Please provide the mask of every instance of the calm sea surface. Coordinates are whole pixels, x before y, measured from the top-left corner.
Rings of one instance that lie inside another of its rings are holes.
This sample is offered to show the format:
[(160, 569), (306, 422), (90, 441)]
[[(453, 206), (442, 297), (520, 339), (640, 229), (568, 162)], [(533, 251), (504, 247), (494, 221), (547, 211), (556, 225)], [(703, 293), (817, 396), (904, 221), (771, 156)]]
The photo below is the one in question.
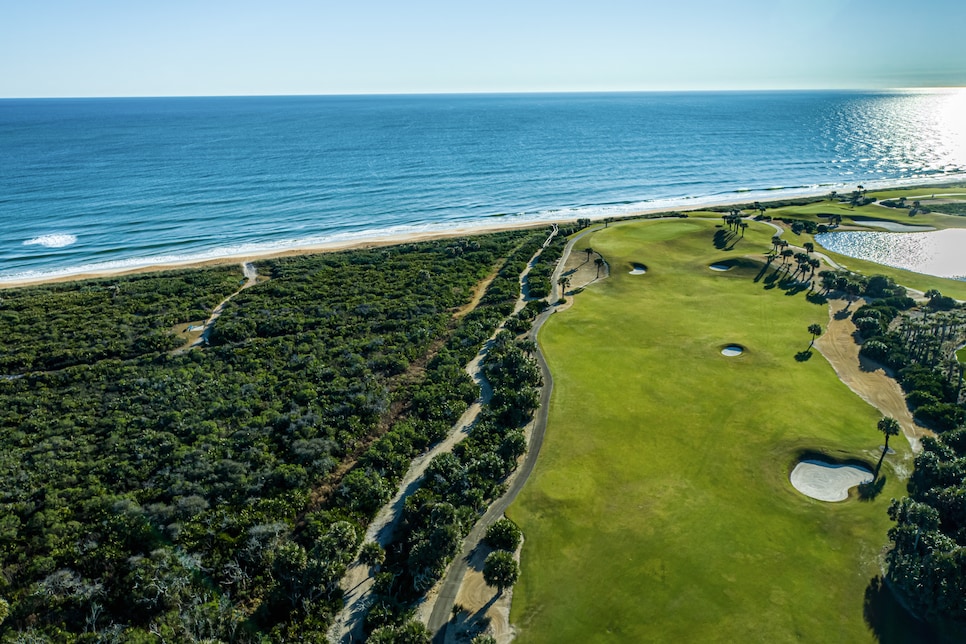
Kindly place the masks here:
[(0, 280), (215, 257), (400, 233), (507, 222), (616, 215), (648, 208), (688, 207), (739, 198), (753, 200), (896, 183), (935, 182), (966, 177), (966, 93), (938, 90), (877, 92), (656, 93), (625, 94), (0, 100)]

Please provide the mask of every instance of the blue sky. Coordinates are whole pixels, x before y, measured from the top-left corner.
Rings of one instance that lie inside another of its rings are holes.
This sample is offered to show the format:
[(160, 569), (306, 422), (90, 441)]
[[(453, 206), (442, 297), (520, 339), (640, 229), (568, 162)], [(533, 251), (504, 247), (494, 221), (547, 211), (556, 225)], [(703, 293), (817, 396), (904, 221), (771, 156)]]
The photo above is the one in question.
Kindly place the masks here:
[(889, 0), (733, 0), (665, 0), (656, 4), (639, 0), (552, 1), (322, 0), (228, 1), (0, 0), (0, 97), (388, 93), (919, 87), (966, 85), (966, 3), (961, 0), (922, 0), (917, 3)]

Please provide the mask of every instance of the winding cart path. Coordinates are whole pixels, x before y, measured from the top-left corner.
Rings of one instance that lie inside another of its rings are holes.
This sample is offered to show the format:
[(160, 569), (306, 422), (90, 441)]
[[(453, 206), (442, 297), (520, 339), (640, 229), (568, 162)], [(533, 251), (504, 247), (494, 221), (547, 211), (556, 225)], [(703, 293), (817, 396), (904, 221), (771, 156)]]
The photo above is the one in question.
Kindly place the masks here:
[[(399, 485), (397, 492), (379, 511), (367, 529), (362, 543), (375, 542), (384, 548), (391, 542), (396, 528), (401, 519), (406, 499), (419, 489), (425, 470), (436, 456), (450, 451), (461, 441), (467, 437), (484, 405), (488, 403), (492, 395), (492, 388), (483, 374), (482, 363), (494, 338), (503, 328), (502, 322), (474, 358), (465, 366), (465, 370), (480, 387), (480, 396), (464, 413), (444, 440), (414, 460)], [(372, 601), (371, 593), (375, 578), (372, 570), (357, 557), (350, 565), (340, 584), (344, 592), (344, 605), (327, 634), (331, 642), (347, 643), (364, 642), (363, 619)], [(520, 276), (521, 284), (525, 284), (527, 275), (536, 263), (538, 256), (558, 232), (556, 225), (541, 249), (533, 256)], [(522, 289), (513, 312), (518, 311), (527, 303)]]

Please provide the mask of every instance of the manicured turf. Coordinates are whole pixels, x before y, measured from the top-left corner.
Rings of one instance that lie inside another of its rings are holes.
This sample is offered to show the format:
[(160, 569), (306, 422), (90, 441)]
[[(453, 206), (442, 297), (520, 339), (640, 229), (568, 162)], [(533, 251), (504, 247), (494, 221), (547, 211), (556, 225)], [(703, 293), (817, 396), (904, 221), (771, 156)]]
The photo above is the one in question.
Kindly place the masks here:
[[(911, 469), (908, 444), (898, 439), (884, 469), (887, 484), (876, 500), (830, 504), (809, 499), (792, 489), (787, 476), (802, 450), (815, 449), (843, 458), (858, 457), (874, 465), (881, 439), (875, 427), (880, 415), (846, 388), (818, 352), (805, 362), (794, 357), (809, 345), (808, 324), (827, 324), (827, 308), (755, 282), (756, 268), (739, 267), (727, 272), (710, 272), (709, 264), (769, 249), (773, 229), (754, 223), (731, 251), (716, 249), (711, 240), (720, 221), (692, 219), (615, 225), (584, 239), (609, 261), (612, 277), (584, 290), (571, 309), (550, 318), (539, 338), (555, 378), (547, 436), (534, 474), (509, 513), (525, 532), (521, 579), (515, 587), (511, 620), (520, 630), (518, 642), (761, 641), (856, 642), (874, 639), (862, 616), (866, 584), (879, 572), (879, 559), (890, 523), (886, 514), (889, 499), (905, 490), (892, 464)], [(747, 352), (731, 359), (720, 355), (720, 349), (731, 342), (743, 345)], [(647, 275), (627, 275), (633, 261), (648, 265)]]
[[(939, 228), (966, 227), (966, 218), (936, 213), (932, 213), (911, 218), (902, 211), (888, 209), (874, 205), (855, 208), (836, 202), (827, 201), (805, 206), (792, 206), (768, 211), (773, 218), (782, 218), (812, 220), (818, 222), (824, 221), (818, 214), (841, 214), (845, 224), (864, 224), (862, 220), (851, 221), (852, 216), (890, 221), (910, 225), (924, 225)], [(886, 266), (829, 251), (816, 242), (813, 236), (806, 233), (796, 234), (786, 230), (782, 238), (799, 247), (806, 242), (814, 242), (816, 249), (826, 254), (840, 265), (852, 271), (869, 275), (878, 274), (890, 276), (898, 283), (924, 292), (934, 288), (956, 299), (966, 300), (966, 282), (947, 279)], [(931, 189), (901, 191), (907, 194), (923, 194)], [(965, 192), (965, 188), (949, 188), (950, 192)]]

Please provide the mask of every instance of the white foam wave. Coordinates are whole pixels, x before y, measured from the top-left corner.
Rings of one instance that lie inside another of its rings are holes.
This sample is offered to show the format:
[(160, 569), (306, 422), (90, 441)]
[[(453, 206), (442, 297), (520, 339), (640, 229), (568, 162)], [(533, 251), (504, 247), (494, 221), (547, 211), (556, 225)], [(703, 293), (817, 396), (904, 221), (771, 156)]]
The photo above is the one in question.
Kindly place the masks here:
[(77, 241), (76, 235), (65, 233), (57, 233), (51, 234), (43, 235), (24, 241), (22, 245), (26, 246), (37, 245), (49, 248), (60, 248), (72, 245)]
[[(86, 274), (109, 273), (146, 267), (183, 265), (206, 261), (269, 255), (280, 251), (317, 248), (322, 249), (370, 241), (375, 242), (397, 239), (404, 242), (406, 237), (426, 233), (455, 233), (464, 229), (468, 232), (502, 228), (511, 225), (573, 220), (581, 218), (598, 219), (668, 211), (751, 202), (759, 199), (763, 202), (784, 198), (826, 195), (832, 189), (842, 193), (854, 188), (854, 184), (838, 182), (789, 187), (754, 188), (749, 192), (727, 191), (714, 194), (667, 196), (620, 204), (571, 206), (530, 211), (508, 212), (499, 216), (471, 217), (443, 222), (427, 222), (345, 232), (221, 246), (194, 253), (143, 256), (77, 265), (67, 268), (48, 270), (31, 270), (14, 273), (0, 273), (0, 283), (40, 280)], [(865, 181), (867, 190), (889, 187), (936, 184), (936, 177), (900, 180)], [(76, 236), (67, 234), (51, 234), (23, 242), (59, 248), (76, 242)], [(949, 180), (963, 175), (947, 173)]]

